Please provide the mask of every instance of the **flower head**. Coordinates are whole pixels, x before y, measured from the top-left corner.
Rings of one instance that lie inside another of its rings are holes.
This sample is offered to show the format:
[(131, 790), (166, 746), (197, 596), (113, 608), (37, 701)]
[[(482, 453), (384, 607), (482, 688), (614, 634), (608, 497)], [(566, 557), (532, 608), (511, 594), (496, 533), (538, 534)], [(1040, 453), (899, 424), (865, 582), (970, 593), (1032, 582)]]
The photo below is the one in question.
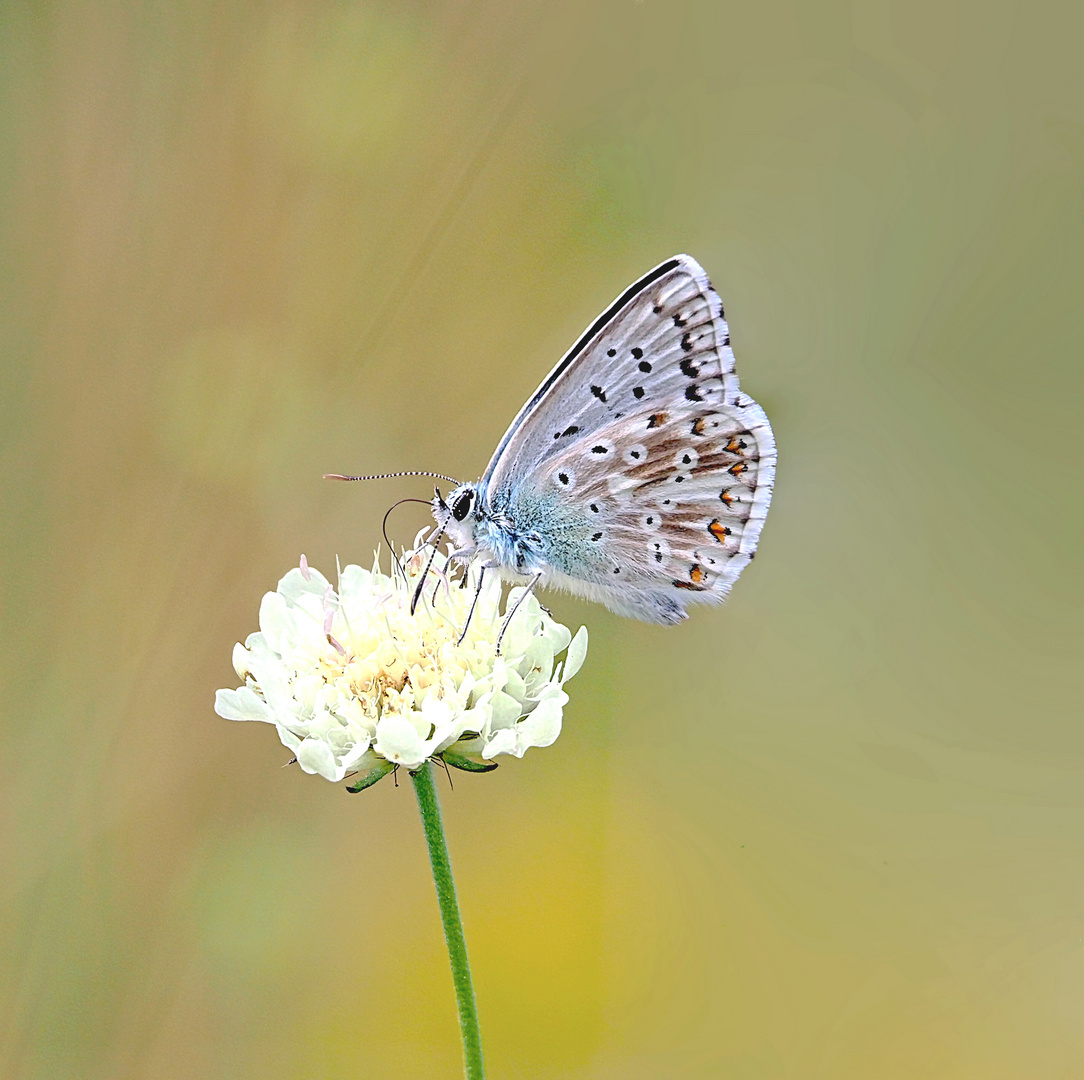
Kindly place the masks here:
[[(502, 584), (492, 573), (478, 582), (479, 568), (469, 567), (464, 588), (448, 577), (446, 559), (412, 615), (411, 599), (425, 569), (426, 552), (414, 551), (404, 556), (405, 574), (384, 575), (375, 561), (372, 571), (351, 564), (340, 571), (337, 591), (302, 559), (261, 602), (259, 631), (234, 648), (233, 662), (243, 687), (217, 691), (215, 709), (222, 718), (271, 722), (302, 768), (336, 782), (356, 773), (355, 791), (375, 781), (399, 764), (412, 771), (434, 756), (458, 767), (482, 772), (496, 766), (490, 760), (500, 754), (522, 755), (530, 746), (549, 746), (560, 733), (563, 707), (568, 699), (562, 685), (578, 671), (586, 655), (587, 631), (582, 627), (575, 636), (546, 613), (532, 593), (519, 603), (497, 648), (501, 626), (523, 592), (513, 588), (501, 613)], [(466, 625), (477, 592), (477, 604)], [(565, 650), (563, 664), (554, 661)]]

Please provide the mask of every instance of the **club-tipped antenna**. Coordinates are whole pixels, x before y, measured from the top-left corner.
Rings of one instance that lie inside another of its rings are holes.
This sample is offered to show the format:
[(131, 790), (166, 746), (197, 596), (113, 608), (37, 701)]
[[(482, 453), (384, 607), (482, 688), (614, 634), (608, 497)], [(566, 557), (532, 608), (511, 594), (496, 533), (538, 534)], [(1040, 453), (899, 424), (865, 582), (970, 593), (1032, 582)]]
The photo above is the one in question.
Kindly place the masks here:
[(446, 475), (428, 471), (420, 470), (418, 471), (404, 471), (381, 474), (363, 475), (350, 475), (329, 473), (323, 474), (323, 478), (344, 481), (359, 481), (412, 476), (424, 476), (438, 478), (459, 487), (459, 481)]

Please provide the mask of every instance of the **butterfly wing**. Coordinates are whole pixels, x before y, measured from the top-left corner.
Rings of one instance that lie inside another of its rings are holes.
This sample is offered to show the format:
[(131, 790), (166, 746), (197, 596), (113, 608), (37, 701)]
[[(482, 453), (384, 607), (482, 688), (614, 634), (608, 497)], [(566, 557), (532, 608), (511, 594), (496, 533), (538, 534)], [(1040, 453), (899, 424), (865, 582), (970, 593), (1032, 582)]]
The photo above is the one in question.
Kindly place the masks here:
[(755, 553), (774, 483), (776, 448), (770, 425), (761, 407), (740, 391), (722, 303), (699, 264), (682, 254), (659, 265), (624, 292), (581, 336), (520, 412), (502, 440), (481, 482), (487, 501), (515, 520), (535, 518), (543, 506), (549, 582), (601, 601), (621, 613), (662, 623), (680, 621), (690, 600), (720, 601)]

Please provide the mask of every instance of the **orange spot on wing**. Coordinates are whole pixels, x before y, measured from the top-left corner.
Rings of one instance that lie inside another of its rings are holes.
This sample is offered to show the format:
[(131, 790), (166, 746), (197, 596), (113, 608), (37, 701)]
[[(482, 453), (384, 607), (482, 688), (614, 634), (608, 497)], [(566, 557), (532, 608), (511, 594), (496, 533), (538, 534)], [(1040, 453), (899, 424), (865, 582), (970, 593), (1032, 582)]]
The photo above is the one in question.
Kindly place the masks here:
[(739, 462), (731, 466), (727, 471), (733, 475), (737, 476), (746, 470), (746, 464)]
[(726, 504), (729, 509), (733, 501), (733, 497), (730, 495), (728, 490), (723, 490), (720, 495), (720, 499)]
[(693, 583), (698, 584), (703, 580), (704, 576), (702, 568), (697, 564), (693, 564), (690, 570), (690, 578)]
[(731, 534), (730, 528), (722, 524), (718, 519), (714, 519), (708, 526), (708, 530), (716, 540), (722, 543), (724, 537)]
[(654, 428), (659, 426), (667, 420), (669, 414), (663, 413), (655, 413), (650, 416), (647, 425), (648, 428)]

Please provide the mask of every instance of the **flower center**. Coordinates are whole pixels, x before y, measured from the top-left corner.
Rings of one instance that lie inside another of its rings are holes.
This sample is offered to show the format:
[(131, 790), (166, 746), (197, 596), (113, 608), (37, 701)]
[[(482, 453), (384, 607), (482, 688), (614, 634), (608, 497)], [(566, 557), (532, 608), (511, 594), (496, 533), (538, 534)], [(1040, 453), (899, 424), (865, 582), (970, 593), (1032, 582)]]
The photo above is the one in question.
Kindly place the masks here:
[(374, 721), (388, 712), (410, 712), (420, 706), (420, 699), (432, 692), (443, 698), (446, 682), (458, 688), (467, 672), (469, 664), (457, 646), (458, 632), (443, 620), (435, 619), (426, 626), (394, 604), (386, 604), (383, 609), (388, 621), (382, 625), (375, 620), (364, 632), (348, 632), (331, 643), (320, 659), (320, 678), (343, 697), (357, 699), (365, 715)]

